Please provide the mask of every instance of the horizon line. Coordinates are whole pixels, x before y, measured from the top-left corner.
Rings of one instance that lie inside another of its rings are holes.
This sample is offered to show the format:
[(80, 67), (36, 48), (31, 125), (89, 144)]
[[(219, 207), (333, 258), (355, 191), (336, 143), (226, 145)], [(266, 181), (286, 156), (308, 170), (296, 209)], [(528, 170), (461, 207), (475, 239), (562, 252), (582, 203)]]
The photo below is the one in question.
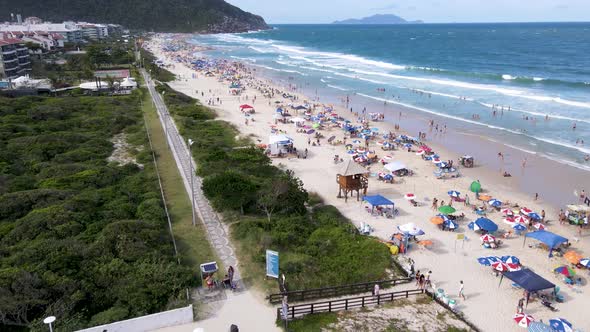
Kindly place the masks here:
[[(272, 25), (414, 25), (437, 24), (524, 24), (547, 23), (590, 23), (590, 21), (500, 21), (478, 22), (429, 22), (423, 21), (420, 23), (416, 23), (412, 21), (408, 21), (407, 23), (379, 24), (374, 24), (370, 23), (364, 24), (334, 24), (335, 20), (334, 22), (310, 23), (289, 23), (267, 22), (267, 24)], [(418, 19), (413, 21), (419, 21)]]

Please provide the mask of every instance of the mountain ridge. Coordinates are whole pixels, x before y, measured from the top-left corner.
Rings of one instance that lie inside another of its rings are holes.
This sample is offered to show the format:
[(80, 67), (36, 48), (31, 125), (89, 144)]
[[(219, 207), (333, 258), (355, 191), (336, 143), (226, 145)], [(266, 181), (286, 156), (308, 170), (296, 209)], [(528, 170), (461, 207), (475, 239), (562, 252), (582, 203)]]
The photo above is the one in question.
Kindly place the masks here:
[(359, 19), (348, 19), (339, 21), (335, 21), (331, 24), (417, 24), (424, 22), (420, 20), (414, 21), (408, 21), (398, 16), (391, 14), (377, 14)]
[(218, 33), (241, 32), (269, 29), (269, 27), (261, 16), (255, 15), (244, 11), (222, 0), (103, 0), (99, 1), (87, 0), (0, 0), (0, 7), (2, 11), (0, 21), (10, 19), (10, 13), (19, 14), (23, 17), (36, 16), (48, 21), (60, 22), (69, 20), (119, 24), (131, 29), (160, 32), (181, 32)]

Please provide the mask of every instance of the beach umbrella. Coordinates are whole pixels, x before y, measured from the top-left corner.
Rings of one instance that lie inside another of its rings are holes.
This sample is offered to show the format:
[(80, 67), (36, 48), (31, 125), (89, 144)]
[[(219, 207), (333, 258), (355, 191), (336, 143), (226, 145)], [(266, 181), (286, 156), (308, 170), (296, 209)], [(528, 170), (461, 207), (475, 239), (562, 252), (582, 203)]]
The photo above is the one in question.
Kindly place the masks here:
[(590, 268), (590, 258), (584, 258), (580, 260), (579, 263), (581, 265), (588, 268), (589, 266)]
[(436, 224), (434, 225), (438, 225), (443, 224), (444, 221), (443, 218), (439, 217), (440, 216), (435, 216), (430, 219), (431, 223)]
[(534, 212), (528, 214), (528, 217), (534, 220), (540, 220), (542, 219), (540, 215)]
[(501, 210), (501, 213), (506, 216), (510, 216), (514, 215), (513, 211), (512, 210), (508, 208), (505, 208)]
[(441, 162), (440, 158), (432, 158), (432, 162), (435, 164), (437, 164)]
[(518, 264), (506, 263), (508, 267), (508, 270), (511, 272), (518, 271), (522, 269), (522, 267)]
[(493, 269), (497, 271), (504, 272), (509, 271), (509, 268), (507, 264), (503, 262), (495, 262), (491, 265)]
[(405, 194), (404, 198), (407, 200), (411, 200), (415, 199), (415, 195), (412, 193), (409, 193)]
[(518, 223), (527, 224), (529, 220), (526, 217), (522, 216), (517, 216), (513, 218), (514, 222)]
[(572, 324), (570, 322), (563, 318), (556, 318), (554, 319), (550, 319), (549, 321), (549, 325), (557, 332), (573, 332)]
[(423, 155), (425, 152), (422, 150), (418, 150), (416, 153), (416, 155)]
[(489, 195), (482, 194), (478, 196), (478, 199), (485, 202), (489, 201), (493, 198)]
[(477, 181), (473, 181), (470, 186), (470, 189), (471, 191), (476, 193), (481, 192), (481, 185), (478, 179)]
[(528, 328), (528, 332), (555, 332), (555, 330), (548, 325), (541, 322), (534, 322), (530, 323)]
[(496, 262), (496, 261), (489, 259), (492, 257), (480, 257), (476, 260), (482, 265), (487, 266), (491, 266), (492, 263)]
[(561, 266), (553, 270), (557, 273), (560, 274), (561, 274), (567, 277), (571, 277), (575, 275), (575, 271), (568, 266), (564, 265), (565, 266)]
[(512, 217), (507, 217), (503, 219), (503, 222), (507, 224), (512, 225), (516, 224), (515, 221), (516, 220)]
[(307, 130), (306, 133), (306, 134), (310, 135), (308, 134), (311, 134), (315, 133), (315, 130), (313, 129), (309, 129), (311, 130)]
[(316, 129), (320, 127), (320, 124), (318, 123), (314, 123), (312, 126), (312, 128)]
[(468, 224), (468, 228), (472, 230), (477, 231), (481, 229), (478, 225), (475, 224), (475, 222), (471, 222)]
[(534, 212), (530, 209), (526, 207), (524, 207), (520, 209), (520, 212), (525, 215), (527, 215), (531, 213), (532, 213)]
[(483, 242), (493, 242), (497, 239), (496, 238), (488, 234), (487, 234), (480, 236), (480, 240)]
[(412, 146), (412, 144), (408, 143), (407, 143), (403, 146), (406, 148), (411, 148)]
[(448, 167), (448, 164), (446, 162), (442, 162), (442, 161), (436, 164), (436, 166), (440, 168), (444, 168)]
[(451, 206), (446, 205), (442, 205), (444, 206), (439, 207), (438, 210), (440, 212), (447, 215), (456, 212), (456, 209)]
[(398, 226), (398, 228), (401, 232), (414, 236), (423, 235), (425, 234), (424, 231), (423, 231), (413, 223), (409, 223), (402, 225)]
[(448, 229), (456, 229), (458, 228), (458, 224), (452, 220), (450, 219), (445, 219), (443, 223), (443, 226)]
[(393, 175), (389, 174), (385, 174), (383, 177), (384, 179), (388, 181), (393, 179)]
[(533, 222), (533, 227), (538, 230), (545, 230), (546, 228), (546, 226), (539, 222), (535, 222), (534, 224)]
[(448, 190), (448, 194), (449, 196), (457, 198), (460, 197), (460, 192), (454, 190), (450, 190), (449, 192)]
[(502, 261), (508, 264), (520, 264), (520, 260), (515, 256), (507, 255), (500, 257), (501, 261)]
[(524, 231), (528, 228), (522, 224), (518, 223), (515, 223), (512, 227), (515, 231), (519, 232)]
[(579, 254), (576, 252), (572, 250), (570, 250), (564, 254), (564, 258), (569, 262), (573, 264), (578, 264), (583, 257)]
[(489, 232), (495, 232), (498, 228), (498, 227), (494, 222), (489, 219), (485, 218), (479, 218), (474, 222), (479, 228)]
[(491, 206), (496, 207), (500, 207), (502, 204), (502, 202), (496, 199), (492, 199), (488, 201), (488, 204)]
[(362, 142), (360, 140), (356, 140), (356, 139), (351, 142), (356, 145), (360, 145)]
[(247, 104), (244, 104), (239, 106), (241, 110), (242, 109), (252, 109), (253, 107)]
[(534, 321), (534, 318), (531, 316), (527, 314), (522, 313), (518, 313), (512, 318), (517, 322), (518, 326), (526, 328)]

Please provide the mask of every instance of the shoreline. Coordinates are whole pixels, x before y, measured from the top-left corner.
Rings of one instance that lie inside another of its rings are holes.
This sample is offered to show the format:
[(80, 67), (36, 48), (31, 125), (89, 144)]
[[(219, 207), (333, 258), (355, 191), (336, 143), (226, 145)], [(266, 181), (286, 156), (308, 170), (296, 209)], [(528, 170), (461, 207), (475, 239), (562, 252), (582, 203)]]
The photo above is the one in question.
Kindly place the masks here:
[[(489, 268), (479, 266), (475, 258), (484, 255), (517, 255), (526, 265), (557, 285), (562, 285), (560, 279), (548, 272), (548, 267), (562, 263), (564, 259), (556, 257), (548, 259), (546, 253), (523, 246), (522, 237), (505, 240), (503, 246), (495, 251), (481, 248), (477, 234), (467, 230), (466, 224), (462, 221), (458, 233), (465, 232), (468, 240), (457, 245), (455, 233), (441, 231), (428, 221), (435, 212), (428, 207), (432, 198), (447, 200), (446, 191), (455, 189), (464, 193), (472, 179), (481, 179), (484, 187), (498, 198), (520, 203), (538, 211), (545, 209), (548, 217), (552, 222), (548, 229), (571, 239), (576, 237), (574, 227), (559, 226), (556, 220), (557, 208), (545, 205), (541, 205), (542, 201), (534, 201), (529, 193), (520, 192), (512, 185), (493, 181), (493, 176), (497, 172), (482, 166), (467, 170), (461, 167), (462, 177), (443, 181), (434, 179), (432, 163), (427, 163), (413, 153), (398, 150), (387, 152), (376, 149), (379, 156), (390, 154), (416, 172), (414, 176), (402, 179), (393, 184), (378, 182), (371, 176), (368, 194), (381, 194), (393, 200), (400, 212), (393, 220), (379, 217), (368, 216), (364, 209), (364, 204), (353, 199), (347, 202), (336, 198), (337, 190), (335, 172), (339, 165), (334, 165), (332, 159), (335, 154), (345, 156), (344, 147), (325, 144), (318, 146), (307, 146), (305, 134), (297, 133), (291, 124), (279, 124), (279, 128), (295, 139), (297, 150), (309, 149), (309, 159), (285, 158), (272, 160), (276, 164), (281, 164), (290, 169), (303, 181), (307, 190), (316, 192), (329, 204), (333, 205), (356, 226), (362, 220), (374, 229), (372, 235), (386, 240), (401, 223), (414, 222), (426, 231), (425, 238), (433, 240), (433, 249), (411, 249), (408, 254), (416, 261), (418, 270), (432, 270), (436, 285), (445, 289), (451, 298), (455, 298), (459, 280), (465, 280), (467, 301), (460, 301), (458, 309), (463, 312), (483, 330), (521, 331), (511, 319), (518, 300), (522, 293), (512, 291), (507, 281), (499, 288), (497, 279), (490, 275)], [(242, 97), (229, 96), (227, 84), (218, 81), (216, 77), (208, 77), (172, 60), (159, 49), (161, 39), (157, 38), (150, 43), (156, 56), (170, 64), (178, 79), (170, 84), (172, 88), (199, 99), (206, 105), (206, 99), (219, 98), (223, 103), (210, 106), (217, 111), (219, 118), (234, 125), (241, 135), (267, 142), (273, 120), (274, 108), (269, 99), (261, 98), (253, 104), (256, 108), (255, 121), (246, 124), (238, 106), (251, 100), (244, 100), (245, 95), (260, 97), (261, 93), (249, 87)], [(579, 319), (587, 302), (582, 294), (567, 291), (568, 301), (559, 304), (562, 316), (581, 328), (590, 328), (590, 323)], [(556, 316), (536, 302), (528, 306), (527, 312), (545, 321)], [(414, 192), (422, 206), (415, 208), (403, 199), (404, 193)], [(436, 142), (428, 141), (445, 160), (454, 155), (443, 148)], [(582, 253), (590, 253), (589, 248), (585, 241), (574, 242), (573, 248)], [(471, 211), (456, 203), (459, 213), (464, 212), (469, 220), (476, 218)], [(497, 212), (490, 216), (500, 227), (506, 229)], [(342, 137), (342, 130), (325, 130), (325, 136), (336, 135)], [(372, 123), (381, 129), (394, 127), (389, 122)], [(337, 107), (339, 114), (346, 117), (347, 111)], [(381, 167), (374, 163), (371, 172), (377, 172)], [(490, 180), (486, 180), (486, 172), (490, 174)], [(259, 77), (252, 80), (267, 81)], [(420, 120), (414, 120), (419, 126)], [(303, 100), (301, 93), (296, 93)], [(482, 311), (490, 314), (481, 315)], [(473, 194), (469, 193), (474, 202)]]

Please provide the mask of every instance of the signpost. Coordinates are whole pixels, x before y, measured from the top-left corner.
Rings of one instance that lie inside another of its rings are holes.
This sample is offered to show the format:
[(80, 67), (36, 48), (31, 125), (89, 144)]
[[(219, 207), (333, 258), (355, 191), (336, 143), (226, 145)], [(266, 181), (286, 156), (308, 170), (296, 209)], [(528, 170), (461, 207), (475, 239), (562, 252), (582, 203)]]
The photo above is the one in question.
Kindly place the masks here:
[(279, 278), (279, 253), (275, 251), (270, 250), (266, 250), (266, 276), (275, 278)]
[(462, 242), (462, 248), (464, 248), (465, 239), (465, 235), (464, 233), (460, 233), (459, 235), (458, 233), (456, 238), (455, 245), (455, 251), (456, 253), (457, 245), (457, 241), (461, 240)]

